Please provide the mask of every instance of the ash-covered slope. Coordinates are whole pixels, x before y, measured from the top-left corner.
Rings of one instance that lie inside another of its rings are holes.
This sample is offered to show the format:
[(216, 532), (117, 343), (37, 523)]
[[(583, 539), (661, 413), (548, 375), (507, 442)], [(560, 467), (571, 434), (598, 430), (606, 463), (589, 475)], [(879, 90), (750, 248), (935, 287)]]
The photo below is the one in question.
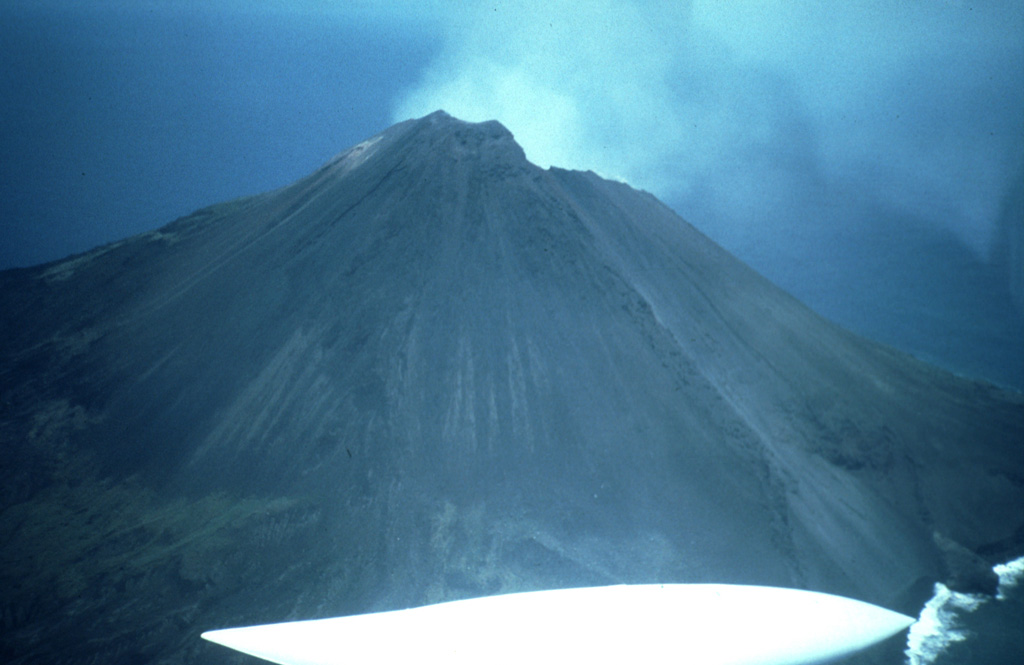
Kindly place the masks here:
[(0, 443), (3, 447), (0, 525), (5, 627), (0, 654), (9, 662), (213, 662), (224, 655), (195, 638), (211, 627), (370, 611), (503, 591), (623, 582), (730, 582), (795, 586), (844, 594), (911, 613), (948, 570), (934, 536), (985, 557), (1006, 559), (1024, 550), (1024, 402), (1020, 395), (952, 376), (844, 331), (817, 316), (715, 245), (651, 196), (587, 173), (537, 169), (499, 123), (468, 124), (437, 113), (393, 128), (345, 152), (309, 177), (279, 191), (206, 209), (157, 231), (37, 269), (0, 272)]

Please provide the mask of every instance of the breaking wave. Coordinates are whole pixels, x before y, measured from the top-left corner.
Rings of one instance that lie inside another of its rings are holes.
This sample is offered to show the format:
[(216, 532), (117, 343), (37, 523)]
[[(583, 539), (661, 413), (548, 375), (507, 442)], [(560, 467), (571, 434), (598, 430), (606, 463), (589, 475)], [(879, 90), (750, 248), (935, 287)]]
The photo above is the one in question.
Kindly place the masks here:
[(940, 582), (935, 585), (933, 597), (925, 604), (916, 623), (910, 628), (905, 652), (907, 665), (963, 665), (974, 664), (999, 665), (1003, 663), (1016, 665), (1024, 661), (1024, 556), (1008, 563), (996, 565), (993, 569), (1000, 579), (996, 597), (952, 591)]

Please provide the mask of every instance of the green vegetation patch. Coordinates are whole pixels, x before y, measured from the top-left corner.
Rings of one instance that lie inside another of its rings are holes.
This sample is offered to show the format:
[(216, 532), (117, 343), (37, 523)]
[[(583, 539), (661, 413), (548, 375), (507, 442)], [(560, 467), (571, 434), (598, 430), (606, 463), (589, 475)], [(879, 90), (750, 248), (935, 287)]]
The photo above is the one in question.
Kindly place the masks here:
[(161, 500), (151, 491), (131, 482), (118, 483), (92, 478), (73, 487), (65, 484), (48, 488), (28, 502), (9, 507), (0, 516), (0, 539), (6, 544), (0, 551), (0, 566), (6, 591), (12, 595), (46, 593), (67, 601), (98, 584), (141, 576), (176, 559), (186, 569), (198, 560), (213, 558), (218, 551), (232, 548), (238, 533), (256, 527), (256, 523), (288, 510), (294, 503), (288, 499), (234, 498), (220, 493), (192, 499)]

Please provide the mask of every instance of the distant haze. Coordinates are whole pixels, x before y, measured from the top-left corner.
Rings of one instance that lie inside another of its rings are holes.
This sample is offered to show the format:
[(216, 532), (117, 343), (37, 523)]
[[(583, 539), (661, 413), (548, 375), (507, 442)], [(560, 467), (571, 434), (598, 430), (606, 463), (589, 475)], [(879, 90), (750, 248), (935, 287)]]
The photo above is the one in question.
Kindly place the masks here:
[(0, 91), (5, 101), (0, 113), (0, 268), (37, 264), (150, 229), (209, 204), (286, 185), (337, 152), (398, 120), (442, 109), (467, 120), (501, 119), (536, 164), (591, 170), (652, 192), (725, 247), (824, 314), (861, 332), (969, 373), (1024, 386), (1024, 356), (1010, 340), (1024, 331), (1022, 196), (1024, 178), (1024, 5), (1015, 1), (858, 0), (840, 5), (800, 0), (554, 3), (526, 0), (463, 3), (265, 2), (163, 2), (16, 0), (0, 7)]
[(849, 225), (879, 206), (928, 220), (950, 229), (979, 256), (991, 253), (1001, 206), (1021, 177), (1024, 121), (1024, 5), (1014, 2), (852, 2), (839, 6), (807, 0), (655, 3), (631, 2), (546, 3), (522, 0), (478, 5), (477, 11), (454, 15), (445, 32), (444, 49), (395, 109), (396, 121), (442, 108), (468, 119), (502, 118), (535, 163), (593, 170), (610, 177), (619, 177), (677, 203), (685, 215), (703, 209), (713, 214), (719, 236), (742, 243), (742, 237), (766, 235), (756, 227), (790, 231), (821, 225)]

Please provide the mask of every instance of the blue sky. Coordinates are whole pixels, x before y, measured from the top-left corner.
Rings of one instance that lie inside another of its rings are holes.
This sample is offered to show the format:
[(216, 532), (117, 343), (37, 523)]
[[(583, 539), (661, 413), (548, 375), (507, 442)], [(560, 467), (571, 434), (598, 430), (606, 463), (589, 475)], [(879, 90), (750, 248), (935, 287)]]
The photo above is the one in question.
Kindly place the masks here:
[[(1005, 239), (1021, 226), (1024, 150), (1024, 4), (1013, 0), (855, 0), (841, 4), (806, 0), (591, 1), (513, 0), (482, 2), (235, 1), (7, 0), (0, 9), (0, 268), (40, 263), (156, 227), (208, 204), (277, 187), (303, 176), (344, 148), (400, 120), (442, 108), (466, 120), (498, 119), (511, 129), (533, 162), (591, 170), (651, 191), (733, 252), (828, 315), (881, 338), (880, 321), (911, 334), (935, 311), (961, 305), (961, 325), (977, 324), (1006, 304), (1013, 266), (1006, 267)], [(970, 274), (950, 282), (957, 269)]]

